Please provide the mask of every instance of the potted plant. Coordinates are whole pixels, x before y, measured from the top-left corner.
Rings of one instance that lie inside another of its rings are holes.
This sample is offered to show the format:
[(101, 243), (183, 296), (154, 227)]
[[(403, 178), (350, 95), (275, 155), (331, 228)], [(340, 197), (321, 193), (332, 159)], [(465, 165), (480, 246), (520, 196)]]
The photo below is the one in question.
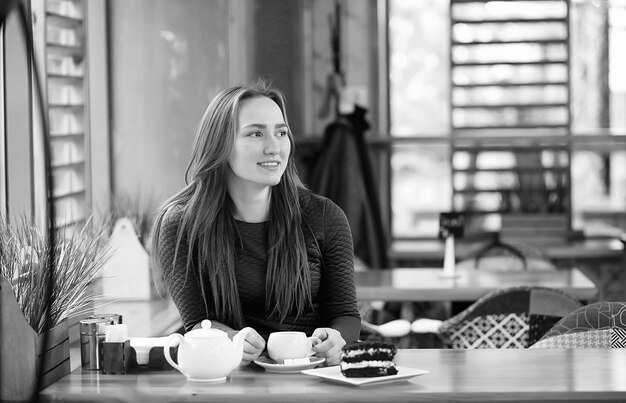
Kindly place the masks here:
[[(53, 254), (49, 253), (51, 245), (46, 241), (45, 237), (25, 216), (13, 216), (10, 221), (0, 216), (0, 287), (2, 310), (0, 329), (2, 337), (0, 363), (2, 386), (0, 400), (26, 400), (34, 390), (39, 369), (41, 376), (39, 386), (43, 388), (70, 372), (69, 351), (69, 331), (68, 320), (90, 312), (94, 298), (94, 281), (110, 257), (110, 252), (107, 243), (107, 231), (102, 227), (96, 226), (90, 218), (70, 229), (59, 229), (55, 238)], [(53, 264), (49, 261), (51, 255), (55, 256)]]

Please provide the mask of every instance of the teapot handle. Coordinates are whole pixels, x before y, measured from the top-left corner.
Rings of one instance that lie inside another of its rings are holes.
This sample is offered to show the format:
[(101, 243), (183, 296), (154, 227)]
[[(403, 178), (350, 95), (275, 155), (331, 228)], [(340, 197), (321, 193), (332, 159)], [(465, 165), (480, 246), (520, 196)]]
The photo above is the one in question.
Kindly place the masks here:
[(182, 335), (178, 333), (174, 333), (169, 336), (168, 337), (165, 342), (164, 349), (164, 356), (166, 360), (169, 364), (180, 372), (184, 374), (182, 367), (174, 362), (170, 355), (170, 346), (175, 343), (171, 343), (176, 339), (178, 339), (179, 344), (179, 350), (184, 340)]

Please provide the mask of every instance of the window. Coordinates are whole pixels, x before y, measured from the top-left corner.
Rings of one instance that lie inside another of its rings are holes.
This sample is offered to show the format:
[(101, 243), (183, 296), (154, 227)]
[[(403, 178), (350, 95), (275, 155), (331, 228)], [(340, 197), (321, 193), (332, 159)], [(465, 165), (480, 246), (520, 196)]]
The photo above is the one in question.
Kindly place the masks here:
[(45, 64), (45, 79), (48, 104), (48, 115), (51, 138), (51, 159), (54, 189), (53, 194), (56, 211), (56, 222), (59, 227), (68, 227), (81, 222), (89, 214), (87, 173), (88, 169), (88, 153), (87, 149), (88, 125), (86, 63), (87, 49), (85, 38), (86, 31), (84, 3), (80, 0), (46, 0), (45, 5), (45, 45), (42, 59)]
[[(56, 226), (61, 231), (70, 230), (92, 213), (92, 194), (97, 195), (99, 201), (103, 201), (101, 211), (107, 211), (110, 191), (108, 160), (108, 97), (107, 93), (105, 1), (86, 2), (82, 0), (45, 0), (29, 2), (33, 33), (34, 51), (43, 96), (47, 103), (47, 110), (43, 112), (48, 118), (51, 135), (51, 155), (54, 185), (53, 196), (56, 209)], [(12, 13), (2, 31), (3, 107), (3, 122), (2, 199), (3, 211), (27, 215), (42, 229), (46, 224), (46, 199), (43, 160), (41, 111), (30, 72), (34, 71), (27, 58), (21, 24), (16, 13)]]
[(439, 212), (455, 209), (470, 212), (478, 228), (487, 229), (504, 224), (503, 219), (515, 213), (561, 215), (566, 225), (565, 232), (584, 231), (587, 235), (610, 234), (613, 229), (626, 229), (626, 146), (626, 94), (623, 74), (626, 59), (620, 50), (626, 45), (626, 3), (617, 1), (600, 2), (553, 0), (539, 1), (422, 0), (388, 0), (388, 10), (391, 161), (391, 221), (393, 238), (436, 238)]

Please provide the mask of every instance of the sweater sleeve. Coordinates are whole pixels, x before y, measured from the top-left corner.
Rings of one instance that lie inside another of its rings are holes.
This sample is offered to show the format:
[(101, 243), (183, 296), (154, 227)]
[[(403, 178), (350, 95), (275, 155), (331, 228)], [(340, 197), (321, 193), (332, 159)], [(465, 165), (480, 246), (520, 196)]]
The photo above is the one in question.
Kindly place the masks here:
[(181, 215), (180, 211), (168, 211), (164, 217), (159, 234), (160, 248), (157, 252), (160, 266), (163, 272), (163, 278), (169, 293), (179, 312), (186, 331), (191, 330), (195, 325), (208, 317), (206, 308), (203, 300), (198, 278), (195, 270), (187, 267), (188, 247), (185, 238), (181, 243), (176, 254), (176, 245)]
[(321, 289), (322, 297), (321, 301), (322, 307), (322, 313), (332, 327), (340, 331), (345, 341), (349, 343), (357, 340), (360, 332), (360, 318), (357, 306), (354, 272), (354, 256), (352, 235), (346, 216), (340, 208), (327, 198), (324, 213), (323, 270)]

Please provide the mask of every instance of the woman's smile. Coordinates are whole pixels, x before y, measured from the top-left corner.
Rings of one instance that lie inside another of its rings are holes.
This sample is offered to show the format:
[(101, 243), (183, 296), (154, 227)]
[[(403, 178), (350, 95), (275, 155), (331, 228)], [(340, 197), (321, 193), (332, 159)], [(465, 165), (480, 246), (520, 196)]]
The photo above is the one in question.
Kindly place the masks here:
[(280, 166), (280, 162), (278, 161), (267, 161), (263, 162), (260, 162), (256, 164), (260, 166), (262, 166), (261, 167), (274, 170), (274, 169), (278, 169)]

